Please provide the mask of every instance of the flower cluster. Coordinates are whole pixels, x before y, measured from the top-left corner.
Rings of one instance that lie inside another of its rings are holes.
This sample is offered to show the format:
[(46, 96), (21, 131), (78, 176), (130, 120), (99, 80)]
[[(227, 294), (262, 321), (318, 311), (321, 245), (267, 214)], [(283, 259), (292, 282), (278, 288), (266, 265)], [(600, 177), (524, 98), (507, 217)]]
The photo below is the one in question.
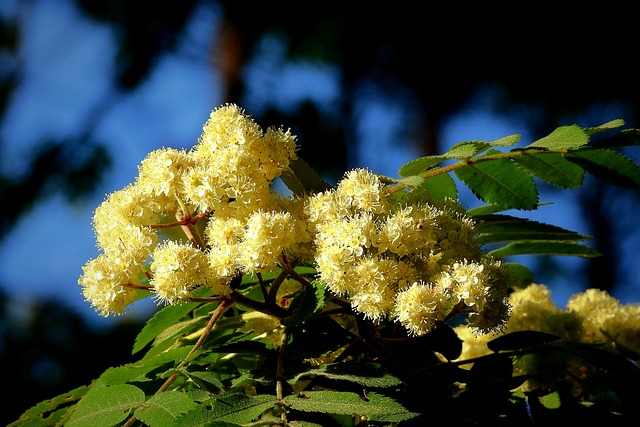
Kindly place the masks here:
[[(551, 297), (551, 293), (547, 286), (540, 284), (532, 284), (525, 288), (516, 290), (509, 296), (509, 302), (512, 307), (510, 317), (504, 329), (505, 333), (529, 330), (551, 333), (568, 342), (601, 344), (612, 351), (617, 351), (620, 345), (640, 354), (640, 304), (623, 304), (603, 290), (589, 289), (569, 297), (565, 309), (557, 307)], [(565, 376), (564, 372), (571, 371), (575, 378), (584, 378), (588, 371), (583, 362), (572, 360), (561, 354), (555, 355), (545, 353), (541, 356), (537, 354), (521, 357), (514, 366), (517, 373), (537, 378), (537, 383), (550, 379), (556, 380)], [(491, 353), (486, 344), (492, 337), (472, 335), (465, 326), (458, 326), (455, 331), (463, 341), (463, 351), (458, 360), (467, 360)], [(533, 387), (538, 384), (528, 384)]]
[(314, 195), (307, 204), (306, 211), (315, 235), (316, 252), (315, 259), (320, 277), (334, 294), (348, 296), (355, 310), (375, 322), (388, 318), (399, 321), (412, 336), (428, 332), (439, 322), (461, 312), (470, 313), (470, 324), (476, 331), (485, 332), (501, 328), (508, 314), (507, 294), (512, 284), (510, 278), (500, 261), (484, 256), (474, 237), (474, 223), (454, 201), (448, 201), (439, 206), (424, 203), (400, 204), (387, 192), (377, 176), (366, 169), (357, 169), (347, 173), (335, 189)]
[[(296, 157), (296, 138), (287, 131), (269, 128), (265, 133), (236, 105), (226, 105), (212, 112), (196, 145), (189, 151), (164, 148), (150, 152), (141, 163), (135, 183), (111, 194), (95, 211), (93, 220), (97, 244), (101, 252), (98, 257), (86, 263), (79, 281), (85, 297), (102, 315), (121, 314), (126, 306), (144, 294), (144, 290), (152, 290), (159, 301), (174, 303), (184, 300), (196, 286), (208, 286), (214, 294), (229, 295), (228, 283), (239, 271), (256, 272), (278, 264), (278, 255), (287, 250), (308, 255), (310, 238), (295, 200), (283, 200), (271, 187), (272, 182)], [(182, 227), (189, 239), (163, 240), (160, 232), (172, 226)]]
[[(214, 295), (229, 296), (231, 279), (240, 275), (275, 271), (291, 260), (314, 267), (317, 275), (334, 295), (347, 299), (355, 310), (376, 324), (388, 319), (402, 323), (410, 335), (426, 334), (437, 324), (459, 313), (469, 313), (470, 324), (478, 333), (500, 329), (506, 320), (509, 309), (506, 298), (512, 284), (502, 262), (484, 255), (474, 238), (475, 224), (456, 201), (448, 200), (437, 205), (421, 202), (398, 202), (376, 175), (364, 168), (349, 171), (334, 189), (314, 194), (285, 197), (273, 191), (273, 180), (282, 174), (296, 158), (296, 140), (287, 130), (269, 128), (265, 133), (236, 105), (226, 105), (212, 112), (196, 145), (190, 151), (165, 148), (150, 152), (139, 166), (139, 174), (134, 183), (110, 195), (95, 211), (94, 226), (100, 255), (86, 264), (79, 281), (86, 299), (103, 315), (122, 313), (126, 305), (152, 291), (159, 302), (173, 304), (188, 300), (195, 288), (208, 287)], [(182, 237), (170, 232), (177, 229), (184, 231)]]

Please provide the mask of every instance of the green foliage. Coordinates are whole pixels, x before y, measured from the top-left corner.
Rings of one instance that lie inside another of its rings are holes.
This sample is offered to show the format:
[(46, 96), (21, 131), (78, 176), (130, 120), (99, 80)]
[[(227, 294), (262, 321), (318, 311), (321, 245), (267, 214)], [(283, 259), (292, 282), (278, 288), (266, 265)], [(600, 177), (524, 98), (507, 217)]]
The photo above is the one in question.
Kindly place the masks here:
[[(314, 266), (300, 266), (259, 277), (248, 275), (238, 278), (228, 299), (209, 294), (205, 287), (198, 290), (191, 302), (164, 307), (148, 320), (133, 344), (133, 354), (142, 354), (136, 362), (108, 369), (91, 384), (39, 404), (26, 411), (12, 426), (109, 426), (116, 425), (181, 426), (235, 426), (288, 425), (292, 426), (423, 425), (430, 419), (447, 419), (450, 425), (533, 425), (551, 420), (589, 419), (595, 422), (621, 422), (637, 418), (640, 376), (637, 352), (618, 343), (618, 352), (595, 344), (572, 342), (553, 334), (535, 330), (499, 334), (488, 342), (488, 354), (461, 361), (462, 341), (453, 329), (460, 319), (453, 318), (421, 336), (398, 335), (391, 325), (374, 323), (356, 314), (317, 279)], [(520, 139), (516, 134), (490, 142), (474, 141), (459, 143), (442, 155), (421, 157), (401, 167), (399, 179), (383, 177), (398, 199), (444, 200), (458, 195), (451, 172), (485, 204), (467, 211), (477, 222), (476, 240), (497, 258), (526, 254), (591, 257), (599, 255), (596, 250), (581, 243), (590, 236), (507, 214), (507, 210), (530, 210), (539, 208), (537, 180), (566, 189), (581, 187), (586, 173), (611, 184), (634, 189), (640, 188), (640, 169), (632, 160), (613, 149), (640, 145), (640, 134), (635, 130), (623, 131), (592, 142), (592, 137), (622, 126), (617, 120), (592, 128), (565, 126), (522, 148), (513, 148)], [(295, 194), (326, 190), (326, 183), (300, 159), (282, 178)], [(533, 368), (520, 375), (521, 366), (555, 368), (558, 360), (586, 366), (594, 393), (573, 393), (570, 389), (591, 387), (565, 372), (551, 381)], [(287, 274), (305, 286), (279, 299), (276, 292)], [(523, 287), (534, 279), (526, 267), (507, 263), (508, 270), (518, 276)], [(539, 380), (544, 386), (523, 389)]]

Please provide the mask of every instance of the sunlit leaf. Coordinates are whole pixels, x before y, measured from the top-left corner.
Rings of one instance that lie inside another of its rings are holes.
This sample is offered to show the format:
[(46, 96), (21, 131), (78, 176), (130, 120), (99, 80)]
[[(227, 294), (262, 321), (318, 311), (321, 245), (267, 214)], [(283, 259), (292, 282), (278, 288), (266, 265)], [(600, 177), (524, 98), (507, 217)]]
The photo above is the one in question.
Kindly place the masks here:
[(137, 387), (127, 384), (121, 384), (112, 386), (92, 387), (89, 391), (81, 400), (66, 425), (68, 427), (110, 427), (118, 424), (123, 421), (130, 415), (131, 411), (145, 402), (145, 393)]
[(288, 381), (293, 384), (301, 378), (310, 377), (322, 377), (340, 381), (350, 382), (364, 386), (374, 388), (385, 388), (398, 386), (402, 383), (401, 380), (387, 372), (379, 366), (369, 363), (360, 362), (352, 363), (340, 362), (342, 363), (329, 363), (300, 373)]
[(527, 148), (542, 148), (550, 150), (561, 150), (574, 149), (588, 144), (589, 140), (589, 136), (583, 129), (576, 125), (571, 125), (569, 126), (563, 126), (556, 129), (550, 134), (528, 145)]
[(152, 318), (148, 320), (136, 338), (133, 349), (133, 355), (142, 349), (148, 344), (154, 340), (159, 334), (163, 333), (165, 329), (183, 319), (200, 304), (197, 303), (188, 303), (188, 304), (167, 306), (156, 312)]
[(406, 177), (419, 174), (434, 166), (443, 161), (449, 159), (449, 157), (442, 155), (437, 155), (433, 156), (426, 156), (415, 159), (405, 164), (400, 168), (398, 172), (399, 176)]
[(247, 396), (239, 393), (218, 398), (212, 402), (211, 421), (220, 421), (239, 424), (248, 423), (255, 419), (269, 409), (277, 406), (276, 396), (268, 395)]

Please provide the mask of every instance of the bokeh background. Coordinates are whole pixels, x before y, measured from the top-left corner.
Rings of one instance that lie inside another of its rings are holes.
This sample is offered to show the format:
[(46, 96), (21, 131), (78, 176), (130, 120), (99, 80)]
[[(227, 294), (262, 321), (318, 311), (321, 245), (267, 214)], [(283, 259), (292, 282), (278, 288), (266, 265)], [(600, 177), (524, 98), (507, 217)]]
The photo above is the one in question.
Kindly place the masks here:
[[(89, 382), (107, 367), (133, 361), (130, 352), (137, 332), (156, 308), (151, 300), (136, 304), (125, 316), (100, 318), (83, 299), (77, 281), (85, 262), (98, 255), (91, 225), (92, 213), (106, 195), (135, 180), (138, 165), (148, 152), (161, 147), (187, 148), (194, 145), (211, 110), (229, 101), (239, 104), (263, 126), (285, 126), (298, 135), (301, 156), (332, 184), (348, 169), (361, 166), (395, 178), (401, 165), (419, 156), (443, 152), (457, 142), (472, 140), (490, 141), (517, 132), (525, 145), (564, 125), (595, 126), (620, 117), (628, 128), (640, 128), (640, 85), (636, 72), (637, 30), (634, 12), (621, 7), (546, 9), (534, 3), (492, 10), (487, 5), (477, 6), (399, 2), (381, 7), (323, 2), (278, 3), (199, 0), (114, 1), (100, 0), (5, 0), (0, 3), (0, 281), (0, 377), (11, 393), (5, 395), (0, 423), (13, 421), (33, 404)], [(570, 295), (590, 287), (605, 289), (625, 303), (640, 301), (637, 212), (640, 205), (638, 192), (604, 185), (588, 177), (583, 188), (573, 191), (541, 186), (541, 201), (551, 203), (524, 216), (595, 237), (589, 243), (606, 255), (593, 260), (556, 257), (514, 259), (533, 268), (538, 282), (548, 284), (559, 307)], [(470, 207), (478, 202), (461, 187), (460, 199)], [(632, 149), (627, 155), (638, 160)]]

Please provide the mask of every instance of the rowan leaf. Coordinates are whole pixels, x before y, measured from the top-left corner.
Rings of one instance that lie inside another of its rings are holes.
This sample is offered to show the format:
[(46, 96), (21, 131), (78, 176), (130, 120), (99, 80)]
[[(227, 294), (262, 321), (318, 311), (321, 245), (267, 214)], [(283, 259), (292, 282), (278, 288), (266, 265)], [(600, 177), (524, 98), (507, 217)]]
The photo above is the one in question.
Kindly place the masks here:
[(526, 148), (541, 148), (551, 150), (562, 150), (575, 149), (589, 143), (589, 136), (583, 129), (576, 125), (571, 125), (569, 126), (563, 126), (556, 129), (548, 135), (528, 145)]
[[(456, 176), (479, 198), (486, 203), (499, 205), (510, 209), (531, 210), (536, 208), (538, 203), (538, 193), (533, 179), (525, 170), (509, 159), (495, 159), (490, 161), (473, 163), (455, 171)], [(493, 150), (487, 153), (491, 154)]]
[(566, 159), (577, 164), (595, 177), (607, 183), (622, 187), (635, 189), (640, 188), (640, 167), (632, 160), (628, 157), (616, 151), (608, 149), (587, 149), (572, 151), (565, 154)]
[(583, 184), (584, 176), (584, 170), (578, 165), (567, 160), (559, 153), (553, 153), (538, 152), (516, 157), (513, 160), (523, 167), (533, 175), (542, 180), (550, 184), (563, 188), (578, 188)]

